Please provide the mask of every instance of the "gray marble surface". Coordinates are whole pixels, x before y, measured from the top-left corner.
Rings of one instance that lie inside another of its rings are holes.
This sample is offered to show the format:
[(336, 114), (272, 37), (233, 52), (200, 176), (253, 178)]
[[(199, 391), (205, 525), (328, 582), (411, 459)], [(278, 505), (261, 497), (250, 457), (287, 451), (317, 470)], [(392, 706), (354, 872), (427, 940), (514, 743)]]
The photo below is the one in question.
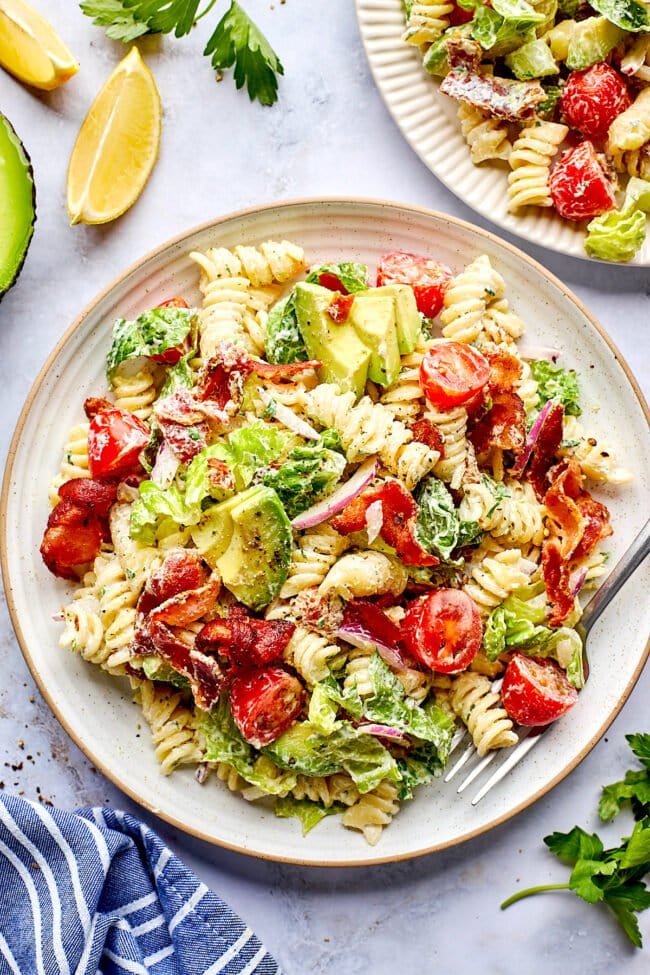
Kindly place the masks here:
[[(0, 108), (14, 123), (32, 156), (38, 190), (38, 223), (22, 278), (0, 305), (1, 450), (4, 458), (21, 405), (46, 355), (75, 315), (117, 272), (163, 240), (210, 217), (260, 202), (331, 194), (385, 197), (424, 205), (484, 223), (434, 179), (402, 139), (376, 91), (367, 66), (350, 0), (292, 0), (274, 5), (246, 0), (281, 54), (286, 71), (278, 104), (270, 110), (253, 105), (226, 80), (218, 86), (200, 52), (208, 31), (203, 21), (189, 40), (147, 38), (140, 46), (159, 83), (164, 109), (164, 128), (160, 159), (140, 200), (120, 221), (102, 228), (69, 227), (65, 210), (65, 175), (68, 157), (80, 123), (97, 89), (124, 51), (104, 37), (68, 0), (39, 0), (81, 61), (81, 71), (65, 88), (50, 94), (34, 94), (0, 72)], [(609, 733), (568, 779), (516, 819), (465, 845), (411, 862), (365, 869), (303, 868), (253, 860), (194, 841), (143, 812), (91, 767), (50, 713), (26, 669), (4, 606), (0, 618), (0, 776), (3, 788), (64, 807), (108, 803), (133, 811), (151, 823), (196, 872), (250, 922), (290, 975), (310, 972), (325, 975), (389, 975), (399, 966), (414, 973), (486, 973), (540, 975), (568, 966), (574, 975), (648, 972), (648, 954), (632, 950), (603, 907), (588, 907), (569, 894), (550, 894), (499, 912), (499, 901), (523, 884), (559, 881), (566, 872), (547, 854), (541, 840), (548, 832), (578, 823), (597, 829), (595, 810), (600, 784), (619, 777), (629, 761), (623, 734), (647, 729), (650, 673), (646, 670)], [(604, 268), (527, 247), (534, 256), (568, 283), (598, 316), (648, 392), (649, 269)], [(603, 830), (611, 840), (621, 835), (617, 825)], [(650, 943), (650, 916), (640, 923)]]

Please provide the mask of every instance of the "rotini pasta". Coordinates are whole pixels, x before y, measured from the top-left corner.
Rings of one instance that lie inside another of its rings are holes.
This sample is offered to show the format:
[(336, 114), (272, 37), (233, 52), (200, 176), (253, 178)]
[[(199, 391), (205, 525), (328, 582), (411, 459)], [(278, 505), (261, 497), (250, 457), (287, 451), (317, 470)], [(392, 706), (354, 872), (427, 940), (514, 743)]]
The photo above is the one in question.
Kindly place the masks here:
[(490, 750), (509, 747), (518, 741), (512, 722), (500, 703), (500, 695), (492, 690), (489, 678), (477, 673), (465, 672), (455, 679), (451, 696), (451, 704), (454, 711), (467, 727), (477, 750), (478, 755), (482, 757)]
[(150, 726), (156, 757), (164, 774), (168, 775), (182, 764), (195, 764), (201, 760), (202, 754), (196, 735), (194, 716), (191, 710), (183, 705), (181, 695), (145, 679), (137, 688), (135, 698), (141, 707), (145, 718)]
[(494, 159), (507, 160), (510, 155), (512, 148), (507, 127), (502, 121), (491, 117), (488, 113), (461, 101), (458, 108), (458, 116), (461, 123), (461, 131), (470, 149), (470, 157), (475, 164)]
[(449, 25), (449, 14), (453, 11), (454, 7), (452, 3), (446, 3), (439, 0), (414, 0), (410, 7), (406, 22), (406, 30), (402, 38), (408, 43), (420, 46), (429, 45), (438, 38)]
[(343, 825), (362, 832), (367, 843), (374, 846), (379, 841), (382, 831), (392, 820), (399, 810), (399, 804), (396, 786), (392, 782), (384, 781), (375, 789), (363, 795), (342, 814)]
[(464, 519), (478, 522), (480, 527), (512, 546), (519, 546), (528, 543), (541, 544), (544, 532), (542, 508), (536, 499), (531, 485), (527, 481), (522, 484), (518, 482), (506, 483), (501, 491), (493, 486), (484, 478), (481, 482), (468, 484), (459, 511)]
[(482, 254), (462, 272), (453, 278), (445, 293), (443, 310), (440, 315), (443, 336), (450, 340), (468, 343), (475, 342), (481, 334), (482, 321), (488, 306), (493, 301), (502, 298), (505, 291), (505, 283), (502, 277), (492, 266), (488, 256)]
[(510, 592), (527, 584), (528, 576), (521, 568), (522, 555), (520, 549), (509, 549), (501, 552), (492, 557), (484, 557), (482, 561), (471, 568), (471, 579), (465, 584), (464, 589), (479, 607), (482, 613), (487, 615), (508, 596)]
[(566, 446), (560, 446), (559, 454), (566, 456), (572, 456), (577, 460), (584, 475), (589, 479), (614, 484), (623, 484), (629, 482), (632, 478), (631, 472), (617, 465), (615, 453), (609, 445), (598, 441), (594, 436), (587, 436), (582, 426), (576, 417), (570, 415), (565, 418), (563, 435)]
[(523, 128), (513, 145), (509, 158), (509, 163), (512, 171), (508, 177), (508, 185), (509, 209), (515, 211), (523, 206), (551, 207), (552, 203), (549, 187), (549, 175), (551, 160), (557, 153), (569, 130), (567, 126), (558, 123), (538, 121)]
[(83, 422), (71, 428), (64, 446), (63, 457), (59, 471), (51, 481), (49, 493), (49, 499), (52, 506), (59, 502), (58, 489), (65, 482), (72, 479), (83, 477), (89, 477), (88, 438), (89, 423)]
[(292, 666), (309, 685), (314, 685), (328, 676), (331, 667), (342, 659), (343, 651), (339, 645), (326, 637), (298, 625), (284, 651), (284, 660)]
[(637, 95), (630, 107), (616, 117), (609, 128), (608, 143), (608, 150), (612, 155), (629, 151), (639, 150), (650, 141), (650, 88), (644, 88)]
[(140, 368), (135, 372), (128, 372), (119, 367), (112, 378), (112, 385), (115, 397), (115, 407), (131, 412), (144, 421), (151, 415), (153, 403), (158, 395), (152, 371), (145, 367)]
[(348, 539), (326, 524), (309, 530), (297, 539), (294, 548), (287, 579), (279, 595), (286, 599), (306, 589), (319, 586), (336, 560), (349, 546)]
[(467, 422), (467, 412), (462, 406), (446, 410), (441, 410), (432, 406), (428, 406), (425, 412), (425, 417), (434, 423), (442, 435), (444, 450), (443, 456), (437, 462), (434, 468), (434, 473), (442, 480), (449, 483), (454, 490), (460, 487), (465, 469), (465, 464), (467, 448), (466, 434)]
[(368, 550), (344, 554), (329, 570), (319, 588), (320, 594), (335, 594), (347, 599), (366, 597), (372, 595), (389, 593), (397, 597), (405, 590), (408, 580), (408, 572), (400, 561), (375, 550)]

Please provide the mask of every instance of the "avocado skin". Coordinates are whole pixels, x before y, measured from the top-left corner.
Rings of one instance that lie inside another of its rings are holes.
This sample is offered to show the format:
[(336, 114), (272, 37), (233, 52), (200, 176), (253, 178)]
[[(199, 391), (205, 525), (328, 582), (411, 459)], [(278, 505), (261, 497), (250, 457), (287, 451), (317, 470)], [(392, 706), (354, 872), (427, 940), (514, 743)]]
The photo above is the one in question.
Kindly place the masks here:
[[(0, 112), (0, 152), (5, 134), (10, 147), (14, 147), (19, 164), (22, 168), (30, 194), (27, 212), (29, 222), (19, 246), (11, 255), (0, 255), (0, 262), (4, 261), (9, 256), (14, 260), (0, 264), (0, 302), (9, 289), (16, 281), (22, 269), (33, 234), (36, 217), (36, 191), (31, 160), (29, 155), (8, 118)], [(11, 184), (5, 188), (11, 193)]]

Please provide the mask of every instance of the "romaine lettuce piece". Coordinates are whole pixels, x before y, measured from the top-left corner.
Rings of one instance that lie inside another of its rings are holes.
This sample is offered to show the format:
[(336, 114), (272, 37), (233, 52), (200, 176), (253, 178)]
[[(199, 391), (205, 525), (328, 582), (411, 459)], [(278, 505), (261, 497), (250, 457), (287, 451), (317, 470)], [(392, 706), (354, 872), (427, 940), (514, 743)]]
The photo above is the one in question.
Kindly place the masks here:
[(281, 467), (267, 469), (261, 476), (262, 483), (274, 489), (280, 498), (289, 518), (295, 517), (332, 490), (341, 477), (346, 467), (346, 460), (344, 455), (326, 446), (327, 438), (314, 441), (291, 450)]
[(261, 468), (277, 460), (284, 452), (292, 440), (291, 436), (275, 427), (267, 424), (259, 419), (229, 433), (227, 445), (222, 444), (214, 455), (227, 462), (233, 471), (238, 491), (242, 490), (250, 484), (255, 473)]
[(398, 795), (401, 800), (413, 798), (413, 791), (416, 786), (427, 784), (442, 774), (443, 766), (437, 749), (432, 743), (424, 742), (415, 748), (410, 750), (405, 757), (397, 759), (402, 779), (398, 787)]
[(644, 213), (637, 209), (631, 212), (611, 211), (593, 219), (588, 225), (585, 241), (585, 251), (591, 256), (605, 261), (626, 262), (631, 261), (646, 239), (647, 219)]
[(269, 313), (266, 325), (265, 348), (266, 357), (269, 362), (276, 364), (285, 364), (308, 359), (306, 348), (298, 324), (295, 308), (295, 296), (293, 290), (286, 298), (279, 301), (272, 307)]
[(302, 825), (302, 835), (304, 836), (327, 816), (339, 813), (345, 809), (344, 804), (336, 803), (327, 808), (318, 803), (308, 799), (298, 800), (290, 796), (277, 798), (274, 807), (275, 816), (282, 818), (288, 818), (295, 817), (299, 819)]
[(482, 533), (478, 523), (461, 521), (454, 505), (453, 498), (443, 482), (432, 476), (422, 482), (416, 496), (418, 507), (416, 530), (417, 539), (426, 550), (435, 554), (445, 561), (449, 560), (454, 549), (461, 545), (469, 545), (480, 540)]
[(190, 684), (188, 679), (176, 671), (167, 663), (161, 658), (155, 655), (151, 655), (143, 658), (143, 664), (142, 668), (147, 678), (153, 681), (169, 683), (180, 689), (188, 689)]
[[(187, 510), (182, 496), (178, 488), (174, 484), (165, 489), (146, 479), (139, 484), (139, 498), (133, 503), (130, 518), (130, 534), (132, 538), (144, 544), (152, 544), (155, 540), (158, 527), (163, 519), (171, 519), (178, 525), (190, 524), (192, 516)], [(197, 520), (200, 516), (199, 510)]]
[(479, 0), (459, 0), (459, 5), (467, 10), (474, 10), (474, 16), (471, 25), (470, 36), (492, 55), (502, 56), (522, 44), (535, 39), (534, 28), (543, 23), (546, 19), (545, 14), (537, 10), (525, 0), (497, 0), (489, 6)]
[(366, 265), (353, 262), (343, 262), (336, 264), (326, 264), (313, 268), (305, 279), (307, 283), (322, 284), (320, 279), (322, 275), (328, 275), (336, 277), (350, 294), (367, 290), (368, 286), (368, 269)]
[(208, 446), (192, 459), (187, 468), (184, 483), (184, 504), (187, 511), (191, 511), (193, 516), (192, 524), (196, 524), (208, 503), (221, 501), (233, 494), (223, 487), (215, 485), (211, 480), (209, 474), (209, 460), (213, 458), (223, 460), (224, 444), (214, 444)]
[(112, 341), (107, 357), (107, 376), (110, 381), (118, 365), (122, 362), (135, 357), (158, 355), (184, 342), (192, 329), (196, 329), (196, 312), (192, 309), (166, 307), (153, 309), (143, 312), (134, 322), (119, 318), (113, 326)]
[(631, 32), (650, 31), (650, 10), (637, 0), (590, 0), (590, 6), (612, 23), (624, 30)]
[(535, 360), (530, 363), (532, 375), (538, 384), (539, 409), (549, 400), (555, 400), (562, 404), (565, 414), (579, 416), (582, 412), (579, 402), (580, 393), (577, 375), (575, 370), (566, 370), (546, 360)]

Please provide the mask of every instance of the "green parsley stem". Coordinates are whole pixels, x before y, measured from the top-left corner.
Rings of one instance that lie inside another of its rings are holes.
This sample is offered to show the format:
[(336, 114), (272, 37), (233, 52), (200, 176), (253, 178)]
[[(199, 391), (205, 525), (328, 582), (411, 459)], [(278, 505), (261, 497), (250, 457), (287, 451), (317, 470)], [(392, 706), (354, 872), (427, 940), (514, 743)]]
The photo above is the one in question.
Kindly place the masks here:
[(558, 884), (542, 885), (525, 889), (516, 893), (503, 902), (500, 906), (502, 911), (514, 903), (526, 897), (537, 894), (542, 892), (560, 890), (570, 890), (568, 882), (563, 884)]
[(217, 0), (210, 0), (207, 6), (204, 10), (197, 14), (194, 21), (195, 23), (197, 22), (209, 13), (214, 6)]

